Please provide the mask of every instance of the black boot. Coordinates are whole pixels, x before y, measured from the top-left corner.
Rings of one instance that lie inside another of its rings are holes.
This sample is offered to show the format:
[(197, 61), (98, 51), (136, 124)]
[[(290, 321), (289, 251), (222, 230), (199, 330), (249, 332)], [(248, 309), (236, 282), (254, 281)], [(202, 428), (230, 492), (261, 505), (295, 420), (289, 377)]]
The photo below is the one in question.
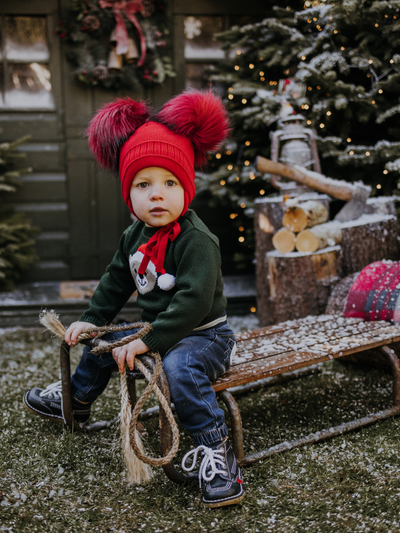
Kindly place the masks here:
[[(26, 392), (23, 398), (23, 404), (28, 410), (44, 418), (62, 422), (64, 421), (62, 410), (62, 394), (61, 381), (49, 385), (46, 389), (41, 389), (36, 387)], [(83, 404), (73, 399), (72, 402), (73, 415), (75, 420), (79, 423), (85, 423), (89, 420), (91, 408), (91, 404)]]
[[(198, 453), (202, 452), (203, 457), (199, 472), (199, 481), (201, 487), (204, 482), (202, 500), (206, 507), (211, 508), (220, 507), (239, 503), (244, 497), (244, 493), (241, 475), (241, 471), (238, 465), (233, 451), (227, 439), (222, 443), (212, 447), (200, 446), (186, 454), (182, 461), (182, 468), (188, 472), (194, 469)], [(185, 465), (186, 460), (191, 454), (195, 454), (191, 467), (187, 468)]]

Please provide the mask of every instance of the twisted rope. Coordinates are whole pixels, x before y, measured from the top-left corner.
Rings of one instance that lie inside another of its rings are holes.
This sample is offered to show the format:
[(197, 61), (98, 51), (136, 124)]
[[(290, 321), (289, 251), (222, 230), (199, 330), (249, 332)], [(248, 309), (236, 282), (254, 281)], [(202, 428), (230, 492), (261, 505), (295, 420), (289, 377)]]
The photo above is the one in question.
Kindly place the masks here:
[[(125, 459), (127, 464), (130, 480), (138, 483), (151, 479), (151, 473), (147, 470), (141, 469), (131, 456), (130, 449), (138, 459), (147, 465), (161, 466), (170, 463), (178, 451), (179, 443), (179, 431), (168, 401), (156, 383), (162, 371), (162, 361), (158, 352), (147, 352), (154, 359), (156, 364), (153, 373), (140, 361), (135, 358), (134, 365), (145, 377), (148, 383), (140, 398), (132, 411), (129, 397), (126, 372), (127, 366), (121, 376), (121, 429)], [(146, 455), (140, 436), (136, 428), (138, 416), (145, 402), (152, 390), (154, 390), (165, 413), (171, 428), (173, 440), (171, 448), (165, 456), (157, 458)], [(100, 337), (106, 333), (117, 332), (133, 329), (140, 328), (138, 332), (111, 343), (100, 340), (100, 344), (90, 350), (96, 355), (111, 351), (115, 348), (125, 345), (134, 340), (142, 337), (151, 330), (151, 325), (147, 323), (135, 323), (130, 325), (114, 326), (91, 327), (77, 337), (78, 341), (96, 338), (91, 334), (96, 332), (96, 337)], [(54, 311), (43, 311), (39, 317), (40, 323), (57, 336), (64, 340), (65, 330)]]

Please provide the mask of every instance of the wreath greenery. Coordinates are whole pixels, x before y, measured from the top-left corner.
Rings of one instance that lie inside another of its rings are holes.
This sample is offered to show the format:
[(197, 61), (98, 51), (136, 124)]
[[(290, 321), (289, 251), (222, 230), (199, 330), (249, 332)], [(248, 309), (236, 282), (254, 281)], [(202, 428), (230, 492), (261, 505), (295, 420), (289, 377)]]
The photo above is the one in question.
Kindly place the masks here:
[[(94, 86), (99, 85), (108, 89), (116, 89), (133, 86), (162, 84), (167, 77), (175, 77), (170, 52), (169, 32), (166, 13), (166, 3), (162, 0), (72, 0), (64, 20), (60, 20), (54, 32), (66, 43), (66, 57), (75, 68), (74, 73), (76, 79), (82, 85)], [(137, 54), (119, 53), (128, 37)], [(115, 61), (119, 63), (116, 68)]]

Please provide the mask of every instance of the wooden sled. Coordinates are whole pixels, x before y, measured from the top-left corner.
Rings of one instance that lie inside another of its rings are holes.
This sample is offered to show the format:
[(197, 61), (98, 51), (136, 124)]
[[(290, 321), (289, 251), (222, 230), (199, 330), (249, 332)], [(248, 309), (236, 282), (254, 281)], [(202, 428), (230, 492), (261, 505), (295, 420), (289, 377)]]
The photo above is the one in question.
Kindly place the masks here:
[[(395, 351), (388, 346), (400, 342), (400, 325), (393, 325), (388, 322), (366, 322), (360, 319), (342, 317), (338, 315), (319, 315), (286, 322), (237, 335), (238, 349), (230, 369), (213, 383), (213, 387), (218, 397), (226, 406), (230, 416), (233, 448), (238, 462), (241, 466), (246, 466), (265, 458), (299, 446), (317, 442), (361, 428), (398, 414), (400, 410), (400, 363)], [(387, 361), (393, 375), (393, 406), (383, 411), (370, 414), (362, 418), (333, 427), (328, 428), (290, 442), (281, 443), (269, 448), (247, 455), (244, 451), (243, 434), (240, 411), (230, 389), (240, 385), (251, 384), (251, 390), (270, 384), (273, 376), (284, 378), (283, 374), (314, 365), (332, 359), (338, 359), (354, 354), (366, 353), (372, 349), (378, 350)], [(62, 376), (63, 407), (66, 426), (72, 428), (74, 423), (71, 414), (70, 368), (69, 357), (69, 347), (63, 342), (60, 353)], [(172, 440), (171, 432), (164, 412), (160, 405), (160, 442), (161, 454), (165, 455), (170, 448)], [(162, 466), (167, 476), (176, 483), (185, 483), (192, 477), (177, 471), (172, 463)], [(131, 372), (128, 381), (131, 403), (136, 402), (135, 379), (142, 376), (135, 372)], [(170, 399), (168, 383), (163, 372), (158, 383), (166, 398)], [(143, 355), (138, 357), (148, 366), (153, 367), (153, 358)], [(101, 423), (96, 423), (83, 429), (99, 429)]]

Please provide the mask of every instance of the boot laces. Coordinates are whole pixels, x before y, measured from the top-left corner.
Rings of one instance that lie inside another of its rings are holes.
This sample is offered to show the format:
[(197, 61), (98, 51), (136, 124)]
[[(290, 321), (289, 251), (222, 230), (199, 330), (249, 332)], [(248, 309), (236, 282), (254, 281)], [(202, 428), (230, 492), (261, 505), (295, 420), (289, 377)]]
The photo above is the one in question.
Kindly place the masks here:
[(62, 384), (61, 380), (59, 381), (51, 384), (46, 387), (39, 395), (41, 397), (47, 397), (51, 399), (62, 399)]
[[(188, 472), (193, 470), (196, 465), (198, 455), (201, 451), (203, 457), (201, 462), (198, 476), (199, 478), (199, 486), (201, 487), (203, 481), (208, 482), (213, 480), (215, 476), (219, 474), (224, 475), (228, 475), (224, 452), (220, 449), (213, 449), (203, 445), (201, 445), (196, 448), (188, 452), (182, 459), (182, 469)], [(186, 462), (191, 455), (193, 455), (192, 464), (188, 467), (186, 466)], [(223, 469), (219, 469), (220, 465)]]

